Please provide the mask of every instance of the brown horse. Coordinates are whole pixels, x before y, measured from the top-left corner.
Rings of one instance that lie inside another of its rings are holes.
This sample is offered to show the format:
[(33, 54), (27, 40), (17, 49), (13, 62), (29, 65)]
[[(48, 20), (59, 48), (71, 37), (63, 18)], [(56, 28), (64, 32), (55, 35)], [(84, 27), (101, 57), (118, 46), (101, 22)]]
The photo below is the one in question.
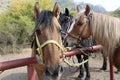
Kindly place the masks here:
[(45, 10), (41, 11), (39, 8), (39, 4), (37, 1), (35, 4), (34, 10), (36, 22), (36, 27), (35, 27), (33, 35), (34, 35), (34, 39), (32, 43), (32, 56), (36, 56), (37, 60), (40, 63), (34, 65), (37, 73), (40, 80), (60, 80), (60, 77), (63, 71), (63, 69), (61, 65), (60, 64), (60, 54), (62, 50), (62, 46), (61, 33), (60, 34), (61, 27), (57, 19), (57, 15), (58, 17), (60, 10), (58, 9), (60, 9), (57, 3), (55, 3), (53, 10), (54, 11)]
[(75, 36), (76, 37), (80, 39), (78, 40), (83, 40), (87, 38), (91, 35), (92, 35), (94, 39), (95, 39), (97, 43), (102, 45), (107, 53), (108, 56), (109, 54), (109, 58), (112, 63), (116, 68), (120, 70), (120, 19), (103, 14), (94, 12), (92, 12), (91, 13), (90, 8), (87, 4), (85, 11), (78, 13), (78, 15), (74, 18), (74, 22), (71, 24), (73, 25), (69, 32), (70, 34)]

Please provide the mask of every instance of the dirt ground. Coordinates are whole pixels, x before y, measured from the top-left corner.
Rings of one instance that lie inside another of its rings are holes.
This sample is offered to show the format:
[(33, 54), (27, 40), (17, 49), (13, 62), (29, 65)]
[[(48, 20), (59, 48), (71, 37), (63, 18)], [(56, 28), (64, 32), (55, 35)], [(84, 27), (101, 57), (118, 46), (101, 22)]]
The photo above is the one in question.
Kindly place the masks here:
[[(90, 71), (91, 76), (91, 80), (110, 80), (109, 75), (109, 65), (108, 68), (106, 71), (102, 71), (98, 69), (101, 67), (102, 63), (102, 56), (99, 52), (97, 55), (98, 56), (94, 58), (90, 57), (89, 59)], [(8, 70), (4, 71), (1, 75), (0, 73), (0, 80), (27, 80), (27, 67), (25, 66), (23, 67), (21, 67)], [(3, 55), (5, 56), (1, 55), (0, 56), (0, 62), (5, 61), (17, 59), (28, 57), (30, 57), (31, 49), (27, 48), (28, 49), (24, 49), (20, 52), (22, 53), (17, 54), (13, 54)], [(62, 63), (65, 69), (64, 73), (61, 80), (76, 80), (79, 71), (75, 71), (79, 68), (71, 67), (71, 68), (68, 66), (63, 62)], [(115, 76), (114, 74), (115, 78), (114, 80), (120, 80), (120, 74), (115, 74)], [(116, 71), (115, 67), (114, 70)], [(84, 79), (85, 78), (81, 79), (84, 80)]]
[[(103, 71), (99, 70), (102, 64), (102, 59), (101, 54), (97, 54), (97, 57), (93, 58), (91, 57), (89, 58), (90, 72), (91, 76), (91, 80), (110, 80), (109, 75), (109, 65), (108, 68), (106, 71)], [(25, 66), (23, 67), (16, 68), (8, 70), (7, 70), (0, 74), (0, 80), (27, 80), (27, 67)], [(0, 62), (5, 61), (7, 61), (17, 59), (28, 57), (30, 57), (31, 50), (29, 49), (24, 49), (20, 52), (22, 53), (17, 54), (13, 54), (3, 55), (5, 56), (1, 55), (0, 56)], [(77, 78), (78, 74), (77, 68), (74, 67), (70, 68), (64, 63), (63, 64), (63, 65), (65, 69), (64, 73), (61, 80), (75, 80)], [(4, 12), (13, 0), (0, 0), (0, 13)], [(114, 80), (120, 80), (120, 74), (115, 74), (115, 76), (114, 74), (115, 78)], [(115, 67), (114, 70), (116, 71)]]

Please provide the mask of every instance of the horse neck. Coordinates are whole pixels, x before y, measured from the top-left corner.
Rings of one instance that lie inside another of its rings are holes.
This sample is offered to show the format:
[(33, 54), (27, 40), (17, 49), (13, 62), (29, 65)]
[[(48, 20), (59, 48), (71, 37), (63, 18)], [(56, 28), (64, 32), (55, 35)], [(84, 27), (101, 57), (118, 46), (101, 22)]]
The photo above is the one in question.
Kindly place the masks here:
[(93, 31), (91, 31), (93, 35), (93, 37), (99, 44), (103, 45), (106, 50), (108, 50), (108, 52), (109, 52), (113, 51), (116, 46), (117, 42), (118, 43), (120, 39), (120, 30), (119, 32), (120, 28), (119, 26), (120, 24), (120, 20), (117, 18), (102, 14), (98, 13), (96, 13), (94, 12), (92, 16), (91, 26), (91, 30)]

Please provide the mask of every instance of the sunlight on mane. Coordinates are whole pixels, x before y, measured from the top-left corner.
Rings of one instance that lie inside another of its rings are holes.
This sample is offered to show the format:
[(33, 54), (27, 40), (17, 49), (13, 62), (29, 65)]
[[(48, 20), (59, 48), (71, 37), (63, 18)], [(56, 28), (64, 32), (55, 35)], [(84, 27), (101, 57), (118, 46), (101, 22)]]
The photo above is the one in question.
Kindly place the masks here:
[(93, 36), (97, 42), (98, 41), (101, 45), (103, 45), (106, 50), (107, 51), (109, 52), (107, 53), (112, 52), (113, 52), (117, 44), (119, 43), (120, 39), (120, 19), (106, 15), (99, 13), (93, 12), (91, 24), (91, 28)]

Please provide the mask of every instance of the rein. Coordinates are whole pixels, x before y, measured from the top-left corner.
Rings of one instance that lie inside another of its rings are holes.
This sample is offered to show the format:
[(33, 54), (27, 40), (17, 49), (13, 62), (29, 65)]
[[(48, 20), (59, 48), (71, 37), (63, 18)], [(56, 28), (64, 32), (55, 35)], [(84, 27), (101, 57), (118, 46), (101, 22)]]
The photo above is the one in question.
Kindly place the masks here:
[[(40, 44), (38, 38), (37, 33), (35, 33), (35, 36), (38, 47), (36, 50), (38, 51), (38, 55), (36, 55), (36, 57), (38, 64), (44, 64), (44, 61), (42, 49), (43, 48), (47, 45), (50, 44), (54, 44), (59, 48), (61, 49), (62, 57), (63, 61), (68, 65), (70, 66), (74, 66), (78, 67), (83, 64), (87, 62), (89, 60), (86, 60), (80, 63), (73, 64), (66, 59), (65, 55), (65, 51), (69, 49), (67, 48), (63, 48), (59, 43), (54, 40), (48, 40), (46, 41), (42, 44)], [(40, 56), (40, 57), (39, 58), (39, 56)]]

